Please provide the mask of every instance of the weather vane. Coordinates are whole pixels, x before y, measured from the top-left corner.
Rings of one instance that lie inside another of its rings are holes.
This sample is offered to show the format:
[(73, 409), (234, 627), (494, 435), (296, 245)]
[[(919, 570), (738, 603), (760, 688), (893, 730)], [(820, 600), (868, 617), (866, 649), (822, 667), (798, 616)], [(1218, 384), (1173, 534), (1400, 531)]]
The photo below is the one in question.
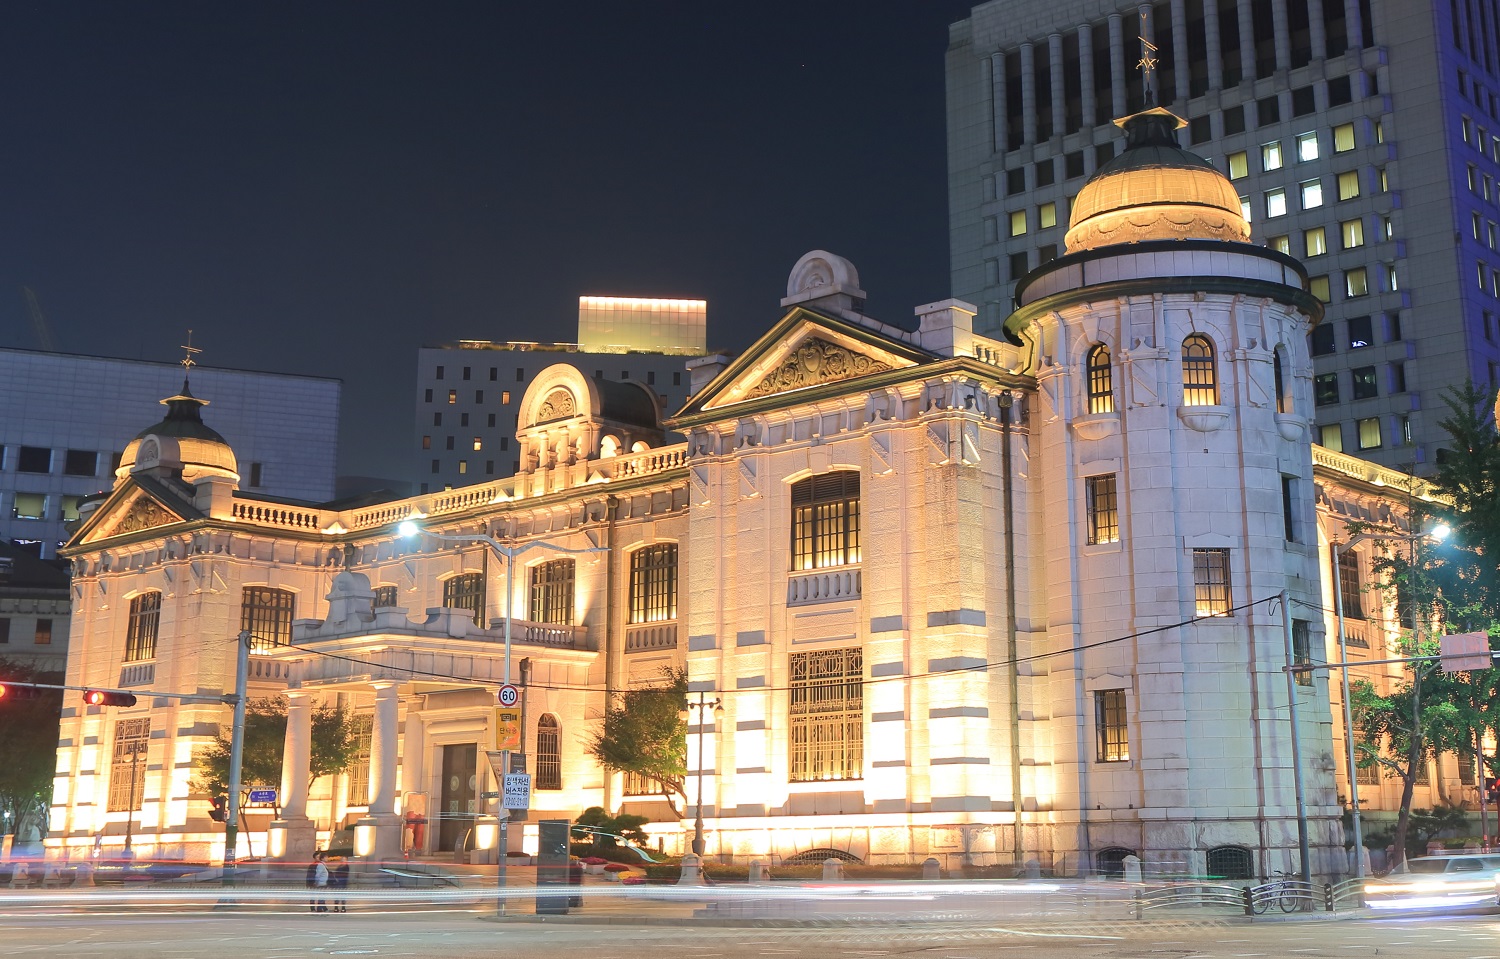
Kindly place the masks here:
[(192, 366), (197, 365), (194, 359), (194, 355), (202, 352), (202, 350), (191, 345), (191, 339), (193, 331), (190, 327), (187, 331), (187, 344), (180, 347), (185, 350), (185, 355), (179, 364), (184, 366), (185, 372), (189, 372)]
[(1146, 38), (1147, 20), (1147, 14), (1143, 11), (1140, 15), (1141, 25), (1139, 40), (1142, 48), (1142, 55), (1136, 66), (1142, 70), (1143, 86), (1143, 95), (1149, 106), (1154, 104), (1153, 87), (1153, 73), (1158, 63), (1154, 55), (1158, 50), (1157, 46), (1152, 43)]

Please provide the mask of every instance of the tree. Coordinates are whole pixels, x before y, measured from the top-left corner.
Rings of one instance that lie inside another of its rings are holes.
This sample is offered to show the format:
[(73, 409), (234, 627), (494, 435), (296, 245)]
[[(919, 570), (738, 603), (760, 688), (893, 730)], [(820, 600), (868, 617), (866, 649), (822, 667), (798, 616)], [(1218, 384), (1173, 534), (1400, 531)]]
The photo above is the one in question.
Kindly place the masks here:
[[(0, 706), (0, 834), (13, 833), (19, 836), (32, 824), (45, 833), (55, 771), (62, 697), (62, 690), (10, 687)], [(24, 664), (0, 659), (0, 680), (60, 684), (63, 677), (54, 673), (44, 673)]]
[(642, 846), (646, 844), (649, 838), (642, 828), (649, 821), (647, 817), (633, 814), (610, 815), (601, 807), (596, 806), (585, 809), (574, 822), (585, 829), (580, 831), (585, 832), (595, 846), (603, 848), (614, 848), (620, 839)]
[[(277, 786), (281, 782), (287, 718), (287, 699), (279, 697), (247, 700), (241, 766), (242, 793), (240, 807), (250, 786)], [(312, 710), (309, 788), (320, 777), (337, 773), (347, 768), (357, 755), (360, 744), (354, 719), (348, 708), (321, 703)], [(230, 730), (222, 727), (217, 741), (197, 758), (194, 787), (217, 797), (228, 791), (231, 744), (226, 734)]]
[(685, 788), (687, 751), (686, 726), (681, 714), (687, 707), (687, 680), (685, 671), (667, 669), (663, 685), (628, 690), (607, 706), (599, 728), (587, 745), (586, 751), (610, 772), (635, 773), (655, 782), (675, 815), (681, 816), (675, 799), (687, 800)]

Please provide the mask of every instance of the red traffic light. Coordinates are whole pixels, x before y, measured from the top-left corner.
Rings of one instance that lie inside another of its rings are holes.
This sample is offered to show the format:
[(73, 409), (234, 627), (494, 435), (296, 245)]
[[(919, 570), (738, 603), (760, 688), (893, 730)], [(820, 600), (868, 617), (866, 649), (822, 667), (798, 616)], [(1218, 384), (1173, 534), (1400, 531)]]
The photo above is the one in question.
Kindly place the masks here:
[(210, 818), (216, 822), (225, 822), (227, 818), (227, 797), (221, 796), (211, 798), (211, 808), (209, 814)]
[(137, 699), (134, 694), (118, 692), (111, 692), (99, 690), (85, 690), (83, 696), (84, 703), (91, 706), (98, 706), (103, 705), (128, 707), (136, 704)]

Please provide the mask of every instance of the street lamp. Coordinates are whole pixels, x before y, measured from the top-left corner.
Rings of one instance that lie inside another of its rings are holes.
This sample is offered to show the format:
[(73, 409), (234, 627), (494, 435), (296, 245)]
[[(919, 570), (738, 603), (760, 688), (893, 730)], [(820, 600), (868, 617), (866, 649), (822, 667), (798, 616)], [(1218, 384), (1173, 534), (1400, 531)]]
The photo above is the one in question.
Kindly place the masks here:
[[(480, 543), (487, 546), (504, 561), (506, 572), (503, 655), (503, 681), (508, 685), (512, 680), (511, 656), (514, 589), (513, 576), (516, 558), (531, 549), (542, 548), (559, 552), (577, 554), (607, 552), (607, 547), (574, 548), (539, 540), (516, 545), (508, 545), (485, 533), (463, 534), (446, 534), (427, 531), (410, 519), (398, 524), (397, 531), (400, 536), (407, 538), (420, 534), (442, 541), (464, 543)], [(503, 810), (506, 814), (499, 822), (497, 885), (503, 890), (507, 885), (508, 832), (509, 810)], [(501, 767), (502, 775), (510, 772), (510, 750), (502, 750)], [(497, 896), (497, 914), (505, 915), (505, 896)], [(503, 796), (504, 783), (500, 785)]]
[[(1344, 666), (1340, 669), (1343, 706), (1347, 771), (1350, 793), (1355, 852), (1355, 877), (1361, 880), (1365, 877), (1362, 821), (1357, 779), (1357, 760), (1352, 723), (1345, 615), (1342, 585), (1341, 554), (1369, 541), (1403, 539), (1411, 544), (1412, 565), (1415, 566), (1417, 541), (1428, 538), (1441, 543), (1451, 534), (1451, 528), (1445, 523), (1440, 523), (1426, 533), (1363, 532), (1354, 536), (1347, 543), (1331, 542), (1335, 607), (1338, 625), (1339, 659)], [(1418, 615), (1414, 609), (1413, 625), (1415, 629)]]
[(697, 799), (694, 838), (692, 844), (693, 853), (699, 857), (701, 870), (701, 862), (706, 846), (704, 832), (705, 828), (703, 814), (704, 746), (704, 736), (708, 709), (721, 709), (721, 700), (717, 698), (710, 701), (705, 698), (705, 692), (700, 689), (697, 703), (692, 704), (698, 711)]

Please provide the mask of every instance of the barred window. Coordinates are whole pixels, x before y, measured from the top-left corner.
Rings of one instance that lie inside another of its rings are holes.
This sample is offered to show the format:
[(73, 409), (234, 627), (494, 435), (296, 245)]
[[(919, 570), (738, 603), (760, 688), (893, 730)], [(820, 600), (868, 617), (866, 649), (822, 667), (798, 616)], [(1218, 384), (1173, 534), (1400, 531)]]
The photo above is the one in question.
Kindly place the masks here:
[(1363, 620), (1367, 618), (1363, 608), (1363, 591), (1360, 575), (1360, 564), (1358, 554), (1352, 550), (1345, 549), (1339, 552), (1335, 579), (1339, 586), (1344, 618)]
[(1128, 740), (1125, 691), (1121, 689), (1095, 690), (1096, 722), (1096, 758), (1098, 762), (1121, 762), (1130, 760)]
[(267, 587), (244, 587), (242, 594), (242, 629), (251, 635), (251, 649), (266, 649), (290, 644), (292, 623), (295, 610), (295, 595), (289, 591)]
[(789, 737), (790, 743), (790, 781), (809, 782), (862, 779), (863, 769), (863, 678), (862, 649), (852, 647), (792, 654), (789, 659), (790, 679)]
[(1112, 388), (1112, 362), (1110, 348), (1102, 343), (1094, 346), (1087, 355), (1088, 395), (1088, 413), (1109, 413), (1115, 410), (1114, 398)]
[(791, 491), (792, 517), (792, 570), (798, 571), (854, 564), (860, 562), (860, 476), (856, 470), (840, 470), (806, 478), (794, 484)]
[(557, 718), (549, 713), (539, 717), (536, 738), (536, 768), (535, 789), (540, 790), (562, 790), (562, 785), (560, 748), (560, 728)]
[(452, 577), (443, 583), (443, 608), (466, 609), (472, 611), (474, 623), (481, 628), (485, 628), (485, 607), (486, 603), (484, 578), (482, 573), (470, 573)]
[(1457, 761), (1459, 780), (1460, 784), (1471, 786), (1476, 784), (1475, 756), (1471, 753), (1463, 752), (1456, 752), (1455, 757)]
[(158, 637), (162, 594), (155, 591), (139, 594), (131, 600), (127, 630), (127, 637), (124, 662), (136, 662), (154, 659)]
[(623, 795), (628, 797), (643, 796), (661, 796), (664, 791), (662, 783), (653, 777), (634, 771), (626, 771), (623, 777)]
[(1207, 871), (1210, 877), (1234, 880), (1255, 878), (1252, 852), (1248, 849), (1240, 846), (1218, 846), (1207, 850)]
[(373, 607), (378, 608), (393, 608), (398, 606), (398, 588), (394, 586), (379, 586), (374, 589), (374, 596)]
[[(1310, 623), (1305, 620), (1292, 620), (1292, 650), (1293, 666), (1304, 666), (1312, 664)], [(1313, 673), (1300, 671), (1293, 674), (1296, 685), (1309, 687), (1313, 686)]]
[(142, 806), (151, 723), (149, 718), (117, 720), (111, 761), (107, 803), (108, 812), (139, 811)]
[(1094, 545), (1119, 542), (1117, 491), (1115, 473), (1086, 477), (1086, 487), (1088, 530), (1088, 545)]
[(352, 738), (355, 744), (355, 753), (346, 769), (347, 779), (346, 804), (350, 806), (366, 806), (370, 800), (370, 769), (373, 735), (373, 716), (368, 714), (356, 714), (351, 717), (351, 726)]
[(671, 621), (677, 619), (677, 590), (678, 550), (676, 544), (661, 544), (638, 550), (631, 554), (630, 587), (630, 620), (631, 624)]
[(575, 604), (575, 561), (571, 559), (558, 559), (534, 565), (530, 571), (530, 606), (529, 619), (533, 622), (561, 625), (573, 625)]
[[(1378, 762), (1371, 762), (1367, 765), (1356, 765), (1356, 782), (1361, 785), (1378, 785), (1381, 780), (1381, 768)], [(1374, 757), (1379, 755), (1378, 745), (1362, 739), (1357, 742), (1357, 755), (1362, 763), (1366, 757)]]
[(1218, 393), (1213, 345), (1209, 339), (1201, 334), (1192, 334), (1184, 340), (1182, 347), (1182, 357), (1184, 392), (1184, 406), (1198, 406), (1217, 405)]
[(1218, 616), (1227, 615), (1231, 606), (1231, 597), (1229, 573), (1229, 551), (1225, 549), (1193, 549), (1193, 567), (1197, 616)]

